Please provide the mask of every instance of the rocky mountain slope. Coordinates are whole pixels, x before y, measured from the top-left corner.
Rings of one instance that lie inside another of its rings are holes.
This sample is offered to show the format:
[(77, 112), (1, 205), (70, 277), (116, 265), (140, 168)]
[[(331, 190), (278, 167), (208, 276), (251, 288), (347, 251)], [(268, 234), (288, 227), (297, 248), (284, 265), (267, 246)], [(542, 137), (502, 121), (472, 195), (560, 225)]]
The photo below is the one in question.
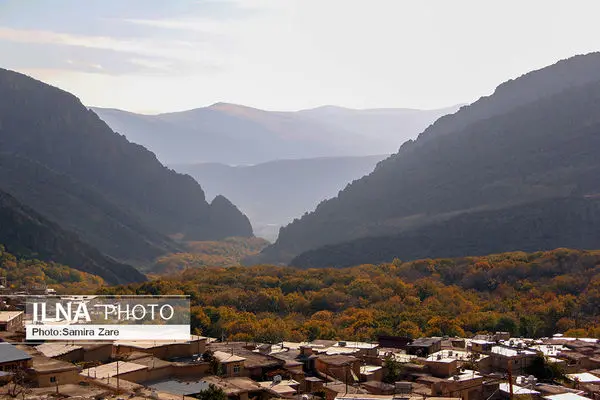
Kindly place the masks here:
[(145, 281), (145, 276), (132, 267), (118, 262), (111, 258), (104, 255), (79, 239), (76, 235), (66, 231), (56, 224), (47, 220), (30, 208), (19, 203), (16, 199), (5, 192), (0, 191), (0, 241), (8, 251), (20, 257), (33, 258), (48, 261), (53, 261), (72, 266), (76, 269), (102, 277), (107, 283), (116, 284)]
[(252, 228), (247, 218), (230, 202), (221, 200), (214, 204), (208, 203), (200, 186), (193, 178), (179, 174), (163, 166), (151, 152), (115, 133), (93, 112), (89, 110), (73, 95), (18, 73), (0, 69), (0, 188), (47, 219), (76, 234), (83, 240), (108, 255), (127, 262), (140, 263), (153, 261), (157, 255), (179, 248), (168, 236), (175, 236), (193, 240), (216, 240), (231, 236), (252, 236)]
[[(321, 252), (311, 251), (321, 247), (368, 238), (379, 237), (343, 246), (344, 252), (360, 243), (362, 253), (393, 255), (400, 258), (425, 257), (424, 251), (407, 249), (402, 239), (428, 232), (432, 255), (445, 255), (443, 251), (453, 243), (453, 255), (481, 254), (490, 252), (515, 250), (515, 242), (508, 236), (512, 226), (516, 232), (524, 226), (516, 224), (503, 225), (501, 231), (494, 228), (487, 233), (481, 226), (518, 210), (522, 205), (549, 199), (566, 198), (565, 213), (572, 207), (580, 211), (579, 200), (600, 193), (600, 159), (595, 153), (600, 146), (600, 52), (574, 57), (500, 85), (493, 95), (486, 97), (450, 116), (443, 117), (423, 132), (417, 140), (405, 143), (397, 154), (380, 163), (373, 173), (351, 184), (335, 198), (320, 204), (315, 211), (282, 229), (277, 243), (263, 251), (262, 260), (288, 261), (306, 251), (312, 252), (295, 260), (303, 265), (344, 264), (366, 261), (341, 254), (341, 247), (329, 247)], [(524, 223), (539, 227), (539, 231), (532, 238), (523, 237), (519, 249), (552, 248), (564, 246), (582, 247), (594, 244), (583, 240), (564, 242), (565, 236), (546, 241), (541, 238), (553, 236), (548, 230), (559, 217), (554, 208), (542, 208), (546, 213), (536, 216), (538, 220), (549, 220), (549, 224), (541, 225), (521, 214)], [(491, 239), (496, 242), (495, 250), (469, 244)], [(579, 233), (570, 231), (574, 238), (581, 238), (587, 230), (583, 224)], [(454, 234), (460, 228), (462, 241), (456, 244)], [(396, 251), (386, 251), (393, 241)]]

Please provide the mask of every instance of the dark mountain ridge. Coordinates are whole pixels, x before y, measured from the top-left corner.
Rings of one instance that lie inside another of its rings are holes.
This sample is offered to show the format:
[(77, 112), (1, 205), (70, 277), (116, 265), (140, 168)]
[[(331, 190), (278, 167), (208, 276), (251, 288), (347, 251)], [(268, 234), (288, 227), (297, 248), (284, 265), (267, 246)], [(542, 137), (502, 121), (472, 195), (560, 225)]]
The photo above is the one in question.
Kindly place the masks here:
[(197, 182), (189, 176), (179, 174), (161, 165), (153, 153), (115, 133), (93, 112), (89, 110), (73, 95), (18, 73), (0, 69), (0, 188), (14, 195), (18, 200), (39, 212), (48, 219), (76, 233), (87, 242), (104, 252), (119, 259), (138, 262), (151, 261), (158, 255), (179, 248), (167, 236), (176, 235), (195, 240), (215, 240), (230, 236), (252, 236), (251, 226), (247, 218), (229, 202), (213, 206), (206, 202), (203, 191)]
[[(547, 68), (527, 74), (499, 88), (494, 95), (484, 98), (452, 115), (439, 120), (421, 135), (417, 141), (404, 144), (399, 152), (379, 164), (373, 173), (351, 184), (335, 198), (320, 204), (315, 211), (282, 229), (277, 243), (263, 251), (263, 261), (281, 260), (289, 261), (293, 256), (326, 245), (333, 245), (368, 237), (407, 235), (440, 220), (452, 221), (454, 216), (487, 208), (499, 210), (546, 198), (579, 197), (600, 191), (600, 159), (594, 154), (600, 142), (600, 53), (564, 60)], [(296, 258), (305, 265), (319, 263), (313, 251), (310, 256)], [(369, 240), (372, 255), (378, 251), (375, 240)], [(436, 241), (444, 249), (444, 237), (438, 235)], [(549, 212), (545, 217), (552, 220), (554, 216)], [(549, 246), (562, 247), (561, 242)], [(514, 250), (507, 247), (497, 251)], [(328, 255), (323, 261), (333, 259)]]
[(64, 230), (56, 224), (47, 220), (30, 208), (21, 204), (6, 192), (0, 191), (0, 241), (8, 251), (20, 257), (35, 258), (47, 261), (53, 261), (69, 265), (73, 265), (75, 269), (94, 274), (101, 277), (111, 284), (120, 284), (145, 281), (146, 277), (131, 266), (120, 263), (111, 258), (106, 256), (82, 241), (75, 235)]

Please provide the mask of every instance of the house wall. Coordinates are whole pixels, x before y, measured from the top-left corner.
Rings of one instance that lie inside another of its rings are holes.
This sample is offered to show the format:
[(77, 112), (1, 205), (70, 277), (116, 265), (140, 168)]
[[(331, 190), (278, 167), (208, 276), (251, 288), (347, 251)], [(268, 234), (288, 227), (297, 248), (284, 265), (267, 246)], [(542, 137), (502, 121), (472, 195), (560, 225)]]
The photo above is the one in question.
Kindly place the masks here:
[[(246, 376), (251, 375), (251, 371), (245, 370), (243, 361), (238, 362), (233, 362), (224, 364), (220, 364), (226, 377), (235, 377)], [(236, 366), (239, 369), (236, 373)]]
[(479, 400), (482, 398), (483, 390), (483, 380), (482, 376), (477, 378), (459, 381), (448, 381), (444, 382), (440, 385), (441, 395), (445, 397), (461, 398), (464, 400)]
[(449, 362), (427, 361), (425, 363), (429, 368), (431, 374), (436, 377), (444, 378), (449, 377), (455, 374), (458, 370), (458, 364), (456, 360)]
[(9, 321), (4, 321), (0, 322), (0, 331), (4, 331), (13, 332), (17, 331), (23, 328), (23, 320), (24, 316), (23, 313), (22, 313), (17, 316)]
[(35, 372), (33, 380), (35, 384), (39, 387), (52, 387), (58, 385), (75, 384), (79, 382), (80, 380), (79, 372), (76, 367), (70, 370), (57, 372), (53, 371)]
[(496, 354), (491, 355), (493, 369), (494, 368), (503, 371), (508, 371), (509, 365), (511, 366), (512, 374), (522, 374), (526, 371), (524, 370), (531, 365), (536, 356), (527, 354), (528, 355), (522, 355), (515, 357), (510, 357), (502, 355)]
[(331, 365), (319, 358), (317, 359), (315, 364), (316, 368), (320, 373), (331, 376), (343, 382), (353, 382), (353, 377), (350, 371), (351, 369), (357, 377), (360, 377), (360, 362), (357, 360), (345, 366), (335, 365)]
[(85, 349), (83, 355), (83, 361), (88, 362), (97, 361), (104, 362), (109, 360), (112, 356), (112, 350), (113, 352), (112, 344), (108, 344), (95, 348), (89, 349)]
[(22, 368), (27, 368), (31, 366), (31, 361), (27, 360), (23, 361), (11, 362), (5, 363), (1, 363), (0, 366), (0, 371), (4, 371), (9, 372)]
[(84, 351), (82, 348), (78, 349), (77, 349), (70, 352), (56, 357), (52, 357), (52, 358), (57, 359), (68, 362), (74, 363), (81, 362), (84, 358)]

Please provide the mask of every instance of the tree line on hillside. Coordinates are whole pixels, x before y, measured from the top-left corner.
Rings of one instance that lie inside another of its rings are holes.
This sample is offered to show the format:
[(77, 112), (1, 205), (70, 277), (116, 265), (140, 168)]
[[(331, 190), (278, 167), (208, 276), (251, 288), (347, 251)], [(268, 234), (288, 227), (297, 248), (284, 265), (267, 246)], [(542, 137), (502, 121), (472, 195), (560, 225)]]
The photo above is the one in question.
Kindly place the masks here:
[(56, 289), (58, 293), (88, 293), (98, 289), (105, 284), (104, 280), (98, 276), (86, 273), (57, 263), (41, 261), (36, 259), (29, 259), (19, 258), (5, 250), (4, 246), (0, 245), (0, 277), (6, 278), (8, 289), (16, 289), (46, 285)]
[(303, 270), (265, 265), (249, 267), (216, 267), (190, 268), (176, 274), (140, 284), (102, 288), (98, 294), (189, 294), (192, 300), (192, 326), (195, 333), (235, 340), (267, 342), (274, 343), (283, 340), (342, 339), (349, 340), (374, 340), (378, 335), (435, 336), (468, 336), (484, 332), (507, 331), (516, 336), (541, 337), (561, 332), (567, 335), (600, 337), (598, 310), (600, 306), (600, 252), (559, 249), (552, 251), (529, 253), (517, 252), (478, 257), (468, 257), (449, 259), (427, 259), (409, 262), (398, 260), (378, 265), (363, 265), (342, 269), (315, 269)]

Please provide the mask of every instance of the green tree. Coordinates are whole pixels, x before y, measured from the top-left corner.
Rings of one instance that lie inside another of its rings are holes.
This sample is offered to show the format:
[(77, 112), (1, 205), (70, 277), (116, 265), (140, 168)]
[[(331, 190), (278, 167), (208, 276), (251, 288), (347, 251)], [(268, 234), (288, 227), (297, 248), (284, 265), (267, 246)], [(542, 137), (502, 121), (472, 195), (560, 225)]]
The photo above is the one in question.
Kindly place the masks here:
[(203, 400), (227, 400), (227, 396), (223, 389), (211, 383), (208, 388), (202, 391), (194, 397), (198, 399)]
[(384, 382), (392, 384), (400, 379), (403, 372), (403, 367), (401, 363), (395, 359), (393, 355), (389, 355), (385, 357), (383, 366), (384, 366), (385, 375), (384, 376)]

